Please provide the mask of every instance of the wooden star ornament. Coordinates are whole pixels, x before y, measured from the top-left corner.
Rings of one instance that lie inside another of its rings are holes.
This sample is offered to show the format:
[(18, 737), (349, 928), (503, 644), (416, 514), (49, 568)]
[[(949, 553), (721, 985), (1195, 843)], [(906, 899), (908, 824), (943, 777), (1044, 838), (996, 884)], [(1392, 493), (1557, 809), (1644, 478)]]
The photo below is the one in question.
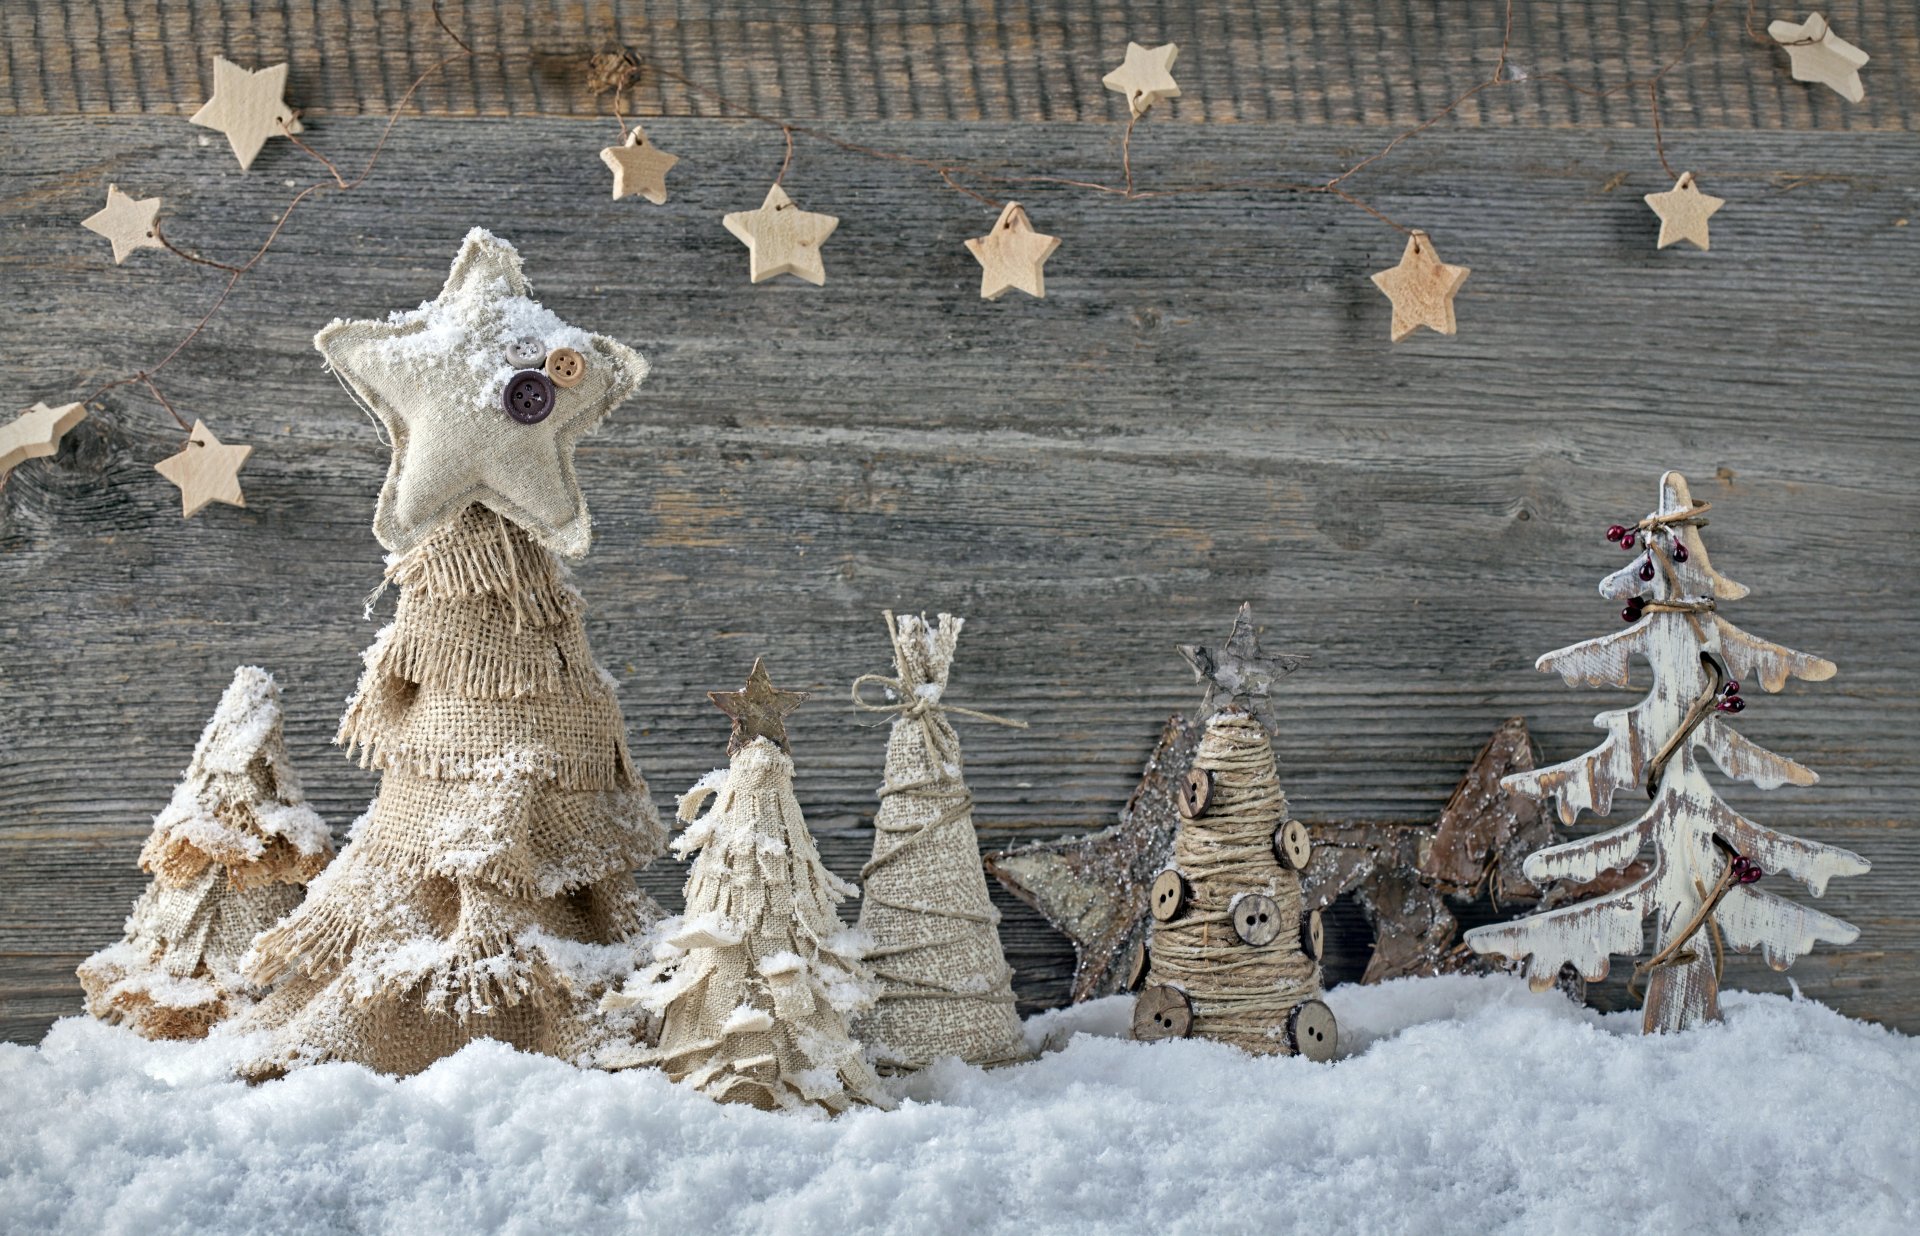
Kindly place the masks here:
[(236, 474), (254, 449), (249, 445), (222, 444), (201, 420), (196, 420), (187, 444), (180, 452), (157, 463), (154, 469), (181, 490), (183, 519), (190, 519), (214, 501), (245, 508), (245, 500)]
[(982, 267), (981, 298), (996, 301), (1009, 291), (1017, 289), (1037, 298), (1045, 297), (1043, 265), (1061, 243), (1060, 238), (1039, 233), (1034, 230), (1022, 205), (1009, 201), (1002, 211), (992, 230), (984, 237), (966, 239), (965, 245)]
[(777, 183), (771, 186), (762, 206), (756, 210), (730, 213), (722, 217), (726, 229), (747, 246), (750, 254), (750, 280), (756, 284), (787, 273), (819, 287), (826, 279), (820, 248), (840, 222), (835, 216), (804, 211), (797, 207)]
[(1656, 249), (1663, 249), (1684, 240), (1693, 244), (1704, 251), (1709, 249), (1708, 219), (1725, 204), (1725, 200), (1700, 192), (1691, 171), (1680, 175), (1670, 192), (1645, 194), (1644, 200), (1661, 220)]
[(1440, 260), (1428, 234), (1417, 229), (1411, 233), (1398, 266), (1372, 274), (1371, 279), (1392, 303), (1390, 340), (1398, 344), (1422, 326), (1447, 336), (1457, 333), (1453, 300), (1470, 273), (1470, 268), (1445, 264)]
[(655, 204), (665, 204), (668, 196), (665, 180), (666, 173), (678, 162), (678, 157), (664, 152), (650, 142), (642, 128), (636, 124), (629, 132), (623, 145), (601, 149), (601, 158), (613, 173), (612, 197), (616, 200), (631, 195), (638, 195)]
[(140, 249), (165, 247), (157, 235), (156, 221), (162, 198), (136, 199), (120, 191), (115, 183), (108, 186), (106, 206), (81, 222), (84, 227), (106, 238), (111, 242), (115, 263), (120, 264), (133, 252)]
[(1272, 732), (1277, 727), (1271, 699), (1272, 689), (1279, 680), (1305, 664), (1309, 658), (1298, 654), (1266, 654), (1260, 647), (1249, 603), (1242, 603), (1225, 644), (1211, 649), (1199, 644), (1181, 645), (1179, 650), (1193, 668), (1196, 680), (1207, 685), (1200, 712), (1203, 719), (1231, 707), (1245, 710)]
[(4, 426), (0, 426), (0, 481), (4, 481), (13, 468), (28, 459), (52, 456), (57, 453), (61, 439), (70, 430), (86, 418), (87, 412), (83, 404), (73, 403), (55, 408), (38, 402)]
[(1102, 80), (1106, 89), (1126, 95), (1133, 117), (1143, 116), (1158, 100), (1178, 98), (1182, 92), (1170, 71), (1180, 50), (1176, 44), (1168, 43), (1151, 49), (1129, 41), (1123, 64), (1106, 75)]
[(225, 133), (242, 170), (247, 170), (269, 138), (303, 132), (298, 116), (283, 100), (289, 66), (284, 63), (257, 70), (248, 70), (217, 55), (214, 61), (214, 92), (208, 100), (190, 119), (190, 123)]
[(760, 658), (756, 658), (743, 690), (708, 692), (709, 699), (733, 721), (728, 747), (729, 756), (735, 754), (758, 738), (769, 738), (784, 750), (790, 750), (784, 720), (809, 697), (809, 693), (785, 690), (775, 687)]
[(1769, 23), (1768, 35), (1786, 48), (1790, 61), (1791, 76), (1798, 81), (1824, 84), (1854, 104), (1864, 100), (1864, 88), (1858, 71), (1872, 58), (1866, 52), (1836, 35), (1822, 14), (1815, 12), (1802, 23), (1779, 20)]

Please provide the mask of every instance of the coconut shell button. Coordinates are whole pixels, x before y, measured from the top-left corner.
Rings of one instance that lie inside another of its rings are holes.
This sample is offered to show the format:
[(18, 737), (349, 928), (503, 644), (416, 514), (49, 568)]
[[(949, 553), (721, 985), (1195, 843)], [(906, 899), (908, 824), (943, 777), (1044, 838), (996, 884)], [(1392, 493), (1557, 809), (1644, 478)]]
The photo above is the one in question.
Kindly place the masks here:
[(1263, 947), (1273, 942), (1281, 931), (1281, 916), (1277, 903), (1268, 895), (1255, 893), (1240, 896), (1234, 899), (1230, 915), (1235, 932), (1242, 942), (1255, 947)]
[(1130, 952), (1125, 991), (1136, 993), (1144, 982), (1150, 967), (1150, 960), (1145, 941), (1137, 941)]
[(1132, 1024), (1132, 1035), (1137, 1040), (1154, 1040), (1186, 1037), (1191, 1033), (1193, 1016), (1190, 1002), (1184, 993), (1171, 986), (1157, 985), (1146, 989), (1136, 999)]
[(1150, 890), (1150, 907), (1153, 917), (1160, 922), (1171, 922), (1185, 910), (1189, 897), (1189, 890), (1185, 878), (1175, 869), (1166, 869), (1157, 876)]
[(1311, 910), (1301, 916), (1299, 936), (1302, 952), (1311, 959), (1317, 962), (1323, 958), (1325, 945), (1325, 932), (1323, 916), (1321, 910)]
[(1312, 844), (1310, 835), (1305, 825), (1296, 820), (1288, 820), (1276, 830), (1273, 839), (1273, 848), (1276, 856), (1283, 865), (1295, 871), (1304, 870), (1309, 864), (1312, 854)]
[(503, 392), (502, 401), (507, 414), (519, 423), (530, 425), (541, 422), (551, 414), (556, 396), (554, 385), (544, 373), (534, 369), (516, 372), (509, 380)]
[(511, 341), (505, 349), (507, 361), (517, 369), (539, 369), (547, 360), (547, 350), (539, 340), (524, 336)]
[[(1288, 1019), (1288, 1035), (1295, 1052), (1299, 1055), (1314, 1062), (1324, 1062), (1333, 1058), (1337, 1049), (1337, 1027), (1333, 1013), (1327, 1005), (1317, 1000), (1309, 1000), (1293, 1008)], [(1136, 1005), (1135, 1026), (1139, 1025), (1139, 1011)]]
[(585, 358), (573, 348), (560, 347), (547, 354), (545, 361), (545, 373), (560, 388), (572, 388), (585, 376), (587, 368)]
[(1188, 819), (1196, 818), (1202, 814), (1210, 801), (1212, 788), (1212, 779), (1209, 771), (1202, 768), (1192, 768), (1179, 783), (1177, 794), (1177, 807), (1182, 817)]

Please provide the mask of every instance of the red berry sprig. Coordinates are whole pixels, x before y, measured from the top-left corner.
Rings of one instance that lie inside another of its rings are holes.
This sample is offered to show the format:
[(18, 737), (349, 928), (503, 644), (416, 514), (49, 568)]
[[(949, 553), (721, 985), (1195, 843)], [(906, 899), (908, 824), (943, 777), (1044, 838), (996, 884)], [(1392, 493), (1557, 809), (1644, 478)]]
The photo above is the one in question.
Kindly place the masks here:
[(1716, 704), (1716, 710), (1725, 713), (1738, 713), (1744, 711), (1745, 704), (1739, 693), (1741, 684), (1736, 680), (1728, 680), (1721, 692), (1721, 697)]
[(1736, 854), (1731, 860), (1731, 868), (1736, 882), (1742, 884), (1750, 884), (1759, 880), (1764, 874), (1761, 867), (1743, 855)]

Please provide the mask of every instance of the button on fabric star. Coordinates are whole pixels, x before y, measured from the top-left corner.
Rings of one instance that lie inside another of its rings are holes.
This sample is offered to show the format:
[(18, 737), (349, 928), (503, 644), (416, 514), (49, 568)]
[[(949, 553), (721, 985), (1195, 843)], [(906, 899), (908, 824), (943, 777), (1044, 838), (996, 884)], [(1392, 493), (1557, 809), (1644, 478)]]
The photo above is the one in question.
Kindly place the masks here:
[(502, 401), (507, 414), (521, 424), (532, 425), (545, 420), (552, 411), (555, 398), (555, 387), (545, 374), (537, 370), (521, 370), (510, 379), (503, 393)]
[(529, 337), (520, 337), (507, 344), (505, 351), (507, 361), (517, 369), (539, 369), (545, 362), (548, 354), (542, 341)]
[(584, 357), (572, 348), (561, 347), (553, 350), (545, 359), (545, 374), (558, 386), (564, 389), (573, 387), (585, 376), (586, 364)]

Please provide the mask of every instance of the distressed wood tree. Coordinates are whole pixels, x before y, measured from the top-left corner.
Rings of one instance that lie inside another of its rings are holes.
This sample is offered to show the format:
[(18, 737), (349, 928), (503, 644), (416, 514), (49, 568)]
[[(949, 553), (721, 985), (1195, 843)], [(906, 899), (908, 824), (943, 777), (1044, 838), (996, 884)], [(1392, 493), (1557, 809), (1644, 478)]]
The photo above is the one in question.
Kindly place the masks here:
[(1655, 953), (1638, 971), (1648, 976), (1643, 1025), (1647, 1032), (1681, 1030), (1717, 1017), (1718, 966), (1700, 931), (1738, 950), (1759, 950), (1772, 967), (1783, 970), (1820, 940), (1846, 945), (1858, 929), (1828, 914), (1750, 887), (1761, 871), (1792, 875), (1819, 897), (1832, 877), (1864, 873), (1869, 864), (1851, 852), (1782, 834), (1748, 820), (1719, 800), (1696, 758), (1702, 751), (1728, 776), (1766, 789), (1815, 783), (1815, 772), (1744, 739), (1729, 722), (1744, 706), (1739, 689), (1748, 682), (1777, 693), (1790, 677), (1822, 682), (1836, 672), (1832, 662), (1755, 638), (1722, 617), (1719, 606), (1746, 596), (1748, 589), (1713, 570), (1700, 534), (1709, 504), (1692, 499), (1684, 476), (1670, 471), (1661, 478), (1657, 510), (1631, 528), (1615, 525), (1607, 535), (1636, 557), (1600, 583), (1601, 595), (1624, 602), (1625, 630), (1545, 654), (1537, 668), (1558, 672), (1570, 686), (1627, 687), (1632, 656), (1644, 657), (1652, 671), (1652, 690), (1633, 708), (1602, 713), (1594, 722), (1608, 734), (1597, 748), (1571, 761), (1507, 778), (1508, 788), (1539, 797), (1554, 796), (1561, 819), (1571, 825), (1583, 811), (1607, 815), (1619, 790), (1644, 791), (1651, 800), (1645, 812), (1623, 826), (1538, 851), (1524, 863), (1529, 880), (1583, 883), (1627, 866), (1651, 848), (1647, 873), (1612, 892), (1509, 923), (1476, 928), (1466, 936), (1474, 950), (1525, 961), (1530, 983), (1542, 989), (1569, 963), (1591, 982), (1606, 976), (1612, 954), (1639, 956), (1644, 948), (1644, 919), (1652, 919)]

